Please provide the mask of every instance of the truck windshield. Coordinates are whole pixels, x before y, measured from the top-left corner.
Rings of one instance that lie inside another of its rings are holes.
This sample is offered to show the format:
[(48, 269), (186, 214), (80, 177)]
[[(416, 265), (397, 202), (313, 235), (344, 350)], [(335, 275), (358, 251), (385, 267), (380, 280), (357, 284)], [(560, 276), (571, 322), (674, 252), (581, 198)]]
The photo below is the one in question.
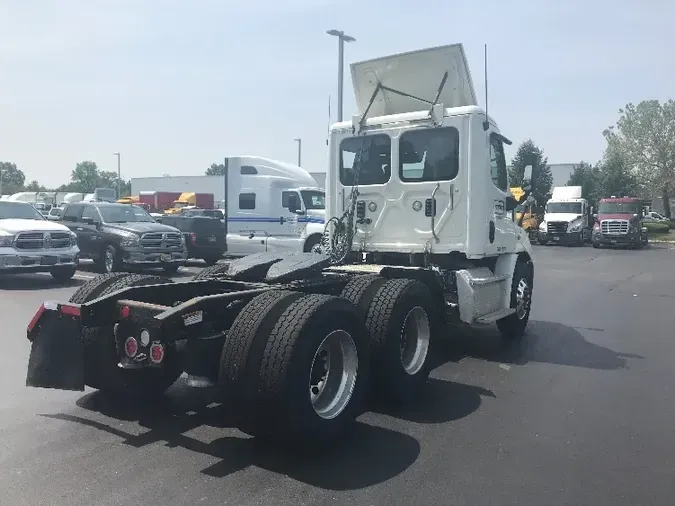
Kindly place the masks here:
[(551, 202), (546, 205), (546, 213), (559, 213), (578, 214), (582, 214), (582, 204), (578, 202)]
[[(342, 140), (340, 147), (339, 171), (341, 183), (345, 186), (353, 186), (356, 181), (360, 185), (370, 185), (387, 183), (391, 176), (391, 140), (389, 136), (384, 134), (349, 138)], [(358, 171), (358, 180), (354, 177)]]
[(5, 219), (22, 219), (45, 220), (44, 216), (34, 208), (31, 204), (14, 202), (12, 203), (4, 202), (0, 202), (0, 220)]
[(632, 203), (610, 202), (599, 202), (598, 213), (601, 214), (639, 214), (641, 209), (639, 203)]
[(325, 192), (320, 191), (308, 190), (301, 190), (300, 192), (302, 196), (303, 201), (307, 210), (325, 210)]
[(100, 206), (99, 210), (103, 220), (106, 223), (117, 223), (140, 222), (154, 222), (154, 220), (146, 211), (139, 207), (134, 205), (130, 205), (120, 204), (121, 205), (109, 206)]

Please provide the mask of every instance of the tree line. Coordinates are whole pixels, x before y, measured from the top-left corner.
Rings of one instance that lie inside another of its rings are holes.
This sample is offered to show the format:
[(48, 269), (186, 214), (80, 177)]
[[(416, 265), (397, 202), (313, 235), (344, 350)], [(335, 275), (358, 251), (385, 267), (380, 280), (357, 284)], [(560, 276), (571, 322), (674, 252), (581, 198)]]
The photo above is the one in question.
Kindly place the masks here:
[[(35, 180), (26, 183), (25, 173), (13, 162), (0, 162), (1, 194), (12, 194), (24, 191), (33, 192), (50, 192), (54, 191), (61, 192), (92, 193), (95, 188), (110, 188), (117, 189), (118, 178), (116, 172), (100, 170), (94, 161), (78, 162), (71, 172), (70, 182), (56, 187), (47, 187)], [(121, 178), (120, 183), (120, 196), (130, 195), (130, 182)]]
[[(595, 206), (601, 197), (625, 195), (645, 197), (658, 196), (663, 199), (664, 215), (671, 217), (669, 203), (675, 189), (675, 101), (671, 100), (662, 103), (657, 100), (647, 100), (635, 105), (630, 103), (620, 110), (617, 122), (602, 132), (606, 143), (602, 159), (593, 165), (583, 161), (576, 164), (567, 184), (582, 187), (584, 196)], [(35, 180), (26, 183), (25, 174), (12, 162), (0, 162), (2, 194), (9, 194), (21, 191), (63, 191), (87, 193), (98, 187), (117, 188), (117, 173), (100, 170), (94, 161), (84, 161), (77, 164), (71, 173), (70, 182), (55, 188), (47, 188)], [(548, 159), (531, 138), (519, 144), (509, 170), (511, 186), (521, 186), (524, 169), (528, 164), (533, 166), (535, 209), (540, 212), (550, 196), (553, 182), (553, 177)], [(221, 175), (225, 172), (223, 163), (214, 163), (204, 171), (206, 175)], [(121, 196), (130, 195), (130, 181), (120, 179)]]

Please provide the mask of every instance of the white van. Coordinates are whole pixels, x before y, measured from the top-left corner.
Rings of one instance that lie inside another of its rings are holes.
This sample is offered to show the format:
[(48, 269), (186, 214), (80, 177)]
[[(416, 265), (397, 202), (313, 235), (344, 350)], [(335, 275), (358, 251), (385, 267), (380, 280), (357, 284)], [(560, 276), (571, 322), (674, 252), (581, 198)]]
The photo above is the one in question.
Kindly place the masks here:
[[(256, 156), (240, 156), (227, 158), (228, 174), (227, 205), (228, 215), (228, 256), (241, 256), (262, 251), (309, 251), (320, 242), (325, 220), (325, 191), (317, 186), (316, 182), (307, 171), (295, 165)], [(294, 213), (289, 210), (289, 203), (293, 200), (299, 204), (298, 210)]]

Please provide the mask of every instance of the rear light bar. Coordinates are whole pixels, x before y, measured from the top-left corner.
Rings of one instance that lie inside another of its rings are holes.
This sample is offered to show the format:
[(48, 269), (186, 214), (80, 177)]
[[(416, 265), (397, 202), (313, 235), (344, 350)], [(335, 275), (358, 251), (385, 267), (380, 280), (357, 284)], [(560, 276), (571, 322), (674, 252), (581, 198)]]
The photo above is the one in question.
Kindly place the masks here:
[(30, 321), (27, 327), (27, 332), (30, 333), (34, 330), (45, 311), (57, 311), (64, 315), (79, 318), (81, 315), (80, 305), (74, 305), (60, 304), (53, 301), (45, 301), (40, 306)]

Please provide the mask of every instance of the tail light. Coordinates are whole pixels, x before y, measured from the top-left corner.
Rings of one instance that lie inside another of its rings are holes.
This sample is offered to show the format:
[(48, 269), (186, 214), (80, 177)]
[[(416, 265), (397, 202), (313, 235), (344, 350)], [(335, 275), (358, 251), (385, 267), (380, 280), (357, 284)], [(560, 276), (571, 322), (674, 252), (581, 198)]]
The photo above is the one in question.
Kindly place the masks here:
[(149, 352), (150, 359), (153, 363), (158, 364), (162, 362), (165, 353), (165, 349), (163, 345), (158, 343), (153, 343), (150, 348), (150, 354)]
[(137, 355), (138, 349), (138, 344), (135, 338), (131, 337), (130, 337), (126, 339), (124, 346), (126, 355), (131, 358), (135, 357)]
[(195, 232), (191, 232), (190, 235), (190, 239), (193, 244), (197, 242), (197, 236)]

